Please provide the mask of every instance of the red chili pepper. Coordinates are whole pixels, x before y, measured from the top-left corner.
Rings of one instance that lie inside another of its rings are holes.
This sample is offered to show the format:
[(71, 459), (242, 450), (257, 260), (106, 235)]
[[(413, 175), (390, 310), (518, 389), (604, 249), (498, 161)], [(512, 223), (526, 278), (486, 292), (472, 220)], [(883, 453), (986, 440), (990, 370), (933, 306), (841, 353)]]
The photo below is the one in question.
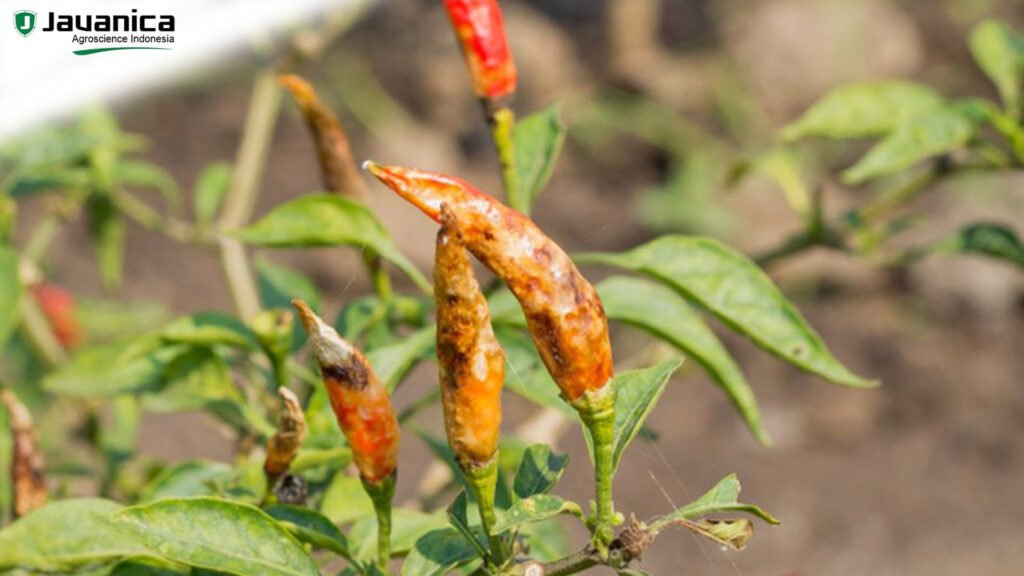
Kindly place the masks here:
[(442, 226), (437, 237), (434, 273), (434, 289), (437, 313), (437, 352), (446, 430), (449, 442), (460, 464), (465, 468), (478, 468), (489, 464), (496, 453), (501, 421), (501, 392), (504, 380), (505, 354), (494, 335), (486, 300), (474, 275), (469, 257), (456, 223), (445, 208)]
[(502, 105), (499, 101), (515, 92), (517, 75), (515, 65), (507, 41), (502, 14), (497, 0), (445, 0), (445, 7), (463, 52), (476, 95), (497, 108)]
[(523, 214), (509, 208), (460, 179), (439, 174), (398, 167), (382, 166), (369, 162), (365, 166), (382, 182), (436, 221), (441, 221), (443, 204), (448, 207), (470, 251), (507, 284), (522, 306), (535, 344), (546, 366), (568, 402), (574, 403), (587, 393), (602, 390), (612, 377), (613, 367), (606, 315), (596, 290), (580, 273), (566, 253)]
[(270, 489), (288, 471), (292, 462), (298, 453), (299, 449), (307, 434), (307, 428), (304, 414), (299, 400), (291, 390), (281, 387), (278, 391), (282, 401), (282, 408), (280, 412), (277, 433), (268, 441), (267, 454), (264, 465), (264, 469)]
[(304, 79), (296, 75), (283, 75), (278, 77), (278, 82), (291, 93), (302, 113), (315, 139), (324, 184), (328, 190), (356, 197), (364, 197), (366, 193), (366, 184), (360, 175), (342, 126), (333, 113), (320, 100), (313, 86)]
[(36, 300), (60, 344), (67, 348), (73, 347), (81, 343), (83, 334), (77, 319), (76, 304), (74, 298), (68, 291), (48, 283), (43, 282), (33, 287), (33, 293)]
[(326, 388), (339, 425), (349, 442), (353, 457), (364, 483), (378, 484), (392, 477), (396, 470), (399, 435), (398, 423), (387, 391), (367, 361), (357, 349), (339, 336), (335, 329), (325, 323), (302, 300), (293, 300), (303, 326), (309, 336), (309, 341), (319, 363)]
[(0, 394), (0, 403), (7, 405), (13, 448), (11, 471), (15, 517), (20, 517), (46, 504), (48, 497), (45, 483), (43, 458), (36, 441), (36, 433), (29, 411), (10, 390), (2, 390)]

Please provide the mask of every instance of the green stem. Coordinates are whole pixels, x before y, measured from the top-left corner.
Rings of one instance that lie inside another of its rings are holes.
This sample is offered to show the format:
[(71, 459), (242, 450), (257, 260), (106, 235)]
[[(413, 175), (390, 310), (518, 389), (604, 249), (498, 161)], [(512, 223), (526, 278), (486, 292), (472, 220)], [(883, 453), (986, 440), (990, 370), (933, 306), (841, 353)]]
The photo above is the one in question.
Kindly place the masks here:
[(373, 282), (375, 291), (380, 300), (385, 301), (390, 300), (393, 293), (391, 279), (383, 265), (382, 257), (375, 252), (368, 249), (363, 252), (363, 257), (366, 268)]
[(378, 525), (377, 565), (386, 575), (388, 572), (388, 566), (390, 559), (392, 516), (392, 503), (395, 491), (396, 474), (394, 474), (376, 482), (363, 481), (363, 487), (373, 503)]
[(479, 466), (463, 466), (464, 473), (477, 502), (482, 526), (489, 542), (491, 553), (491, 560), (494, 566), (501, 566), (506, 560), (507, 556), (504, 544), (499, 535), (493, 534), (493, 528), (497, 521), (495, 509), (495, 495), (498, 477), (498, 459), (496, 454), (489, 463)]
[(610, 380), (604, 387), (594, 392), (587, 392), (584, 396), (573, 403), (590, 434), (594, 448), (596, 512), (594, 519), (592, 544), (602, 559), (608, 558), (608, 546), (613, 538), (613, 522), (614, 510), (612, 497), (614, 469), (615, 403), (616, 394), (614, 383)]
[(63, 217), (54, 211), (51, 211), (38, 223), (28, 240), (22, 253), (23, 258), (34, 264), (38, 264), (46, 252), (59, 231)]
[(497, 151), (501, 172), (502, 182), (508, 204), (518, 210), (525, 209), (524, 200), (520, 195), (516, 179), (513, 132), (515, 124), (515, 118), (514, 113), (510, 108), (504, 107), (493, 112), (488, 118), (491, 125), (492, 135)]
[[(220, 226), (224, 231), (244, 227), (252, 214), (278, 113), (281, 98), (273, 70), (264, 70), (257, 75), (255, 82), (242, 140), (238, 150), (231, 185), (224, 203)], [(244, 246), (237, 240), (223, 235), (219, 240), (222, 264), (232, 297), (241, 316), (248, 321), (260, 311), (259, 296)]]
[(207, 246), (211, 245), (210, 241), (199, 234), (198, 230), (188, 223), (160, 213), (144, 202), (127, 193), (115, 189), (111, 194), (111, 199), (118, 210), (132, 219), (141, 226), (164, 235), (171, 239), (184, 244), (191, 244)]

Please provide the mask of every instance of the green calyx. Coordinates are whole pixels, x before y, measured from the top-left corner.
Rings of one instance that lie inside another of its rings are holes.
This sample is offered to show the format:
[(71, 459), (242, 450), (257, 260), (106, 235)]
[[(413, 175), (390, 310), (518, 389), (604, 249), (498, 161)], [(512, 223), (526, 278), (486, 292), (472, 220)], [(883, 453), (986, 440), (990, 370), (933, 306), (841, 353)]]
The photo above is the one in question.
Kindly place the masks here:
[(481, 523), (489, 542), (493, 564), (498, 567), (505, 562), (507, 555), (504, 544), (500, 537), (493, 534), (493, 527), (497, 520), (495, 508), (495, 495), (499, 473), (498, 472), (498, 458), (496, 453), (487, 463), (483, 464), (472, 463), (461, 465), (468, 484), (478, 504)]
[(602, 559), (608, 558), (608, 547), (614, 536), (613, 532), (614, 510), (612, 496), (614, 465), (615, 411), (616, 392), (614, 381), (610, 380), (605, 386), (595, 391), (588, 391), (581, 397), (569, 403), (577, 410), (593, 441), (594, 449), (596, 496), (596, 509), (593, 514), (592, 531), (592, 544)]

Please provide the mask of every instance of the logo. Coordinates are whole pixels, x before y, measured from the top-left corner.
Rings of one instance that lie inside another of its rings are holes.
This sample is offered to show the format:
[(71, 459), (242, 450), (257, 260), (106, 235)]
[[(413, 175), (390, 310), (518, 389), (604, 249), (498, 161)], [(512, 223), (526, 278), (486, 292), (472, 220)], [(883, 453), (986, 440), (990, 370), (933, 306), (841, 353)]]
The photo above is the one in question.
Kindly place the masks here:
[(14, 13), (14, 21), (15, 29), (24, 37), (26, 37), (34, 31), (36, 22), (36, 12), (26, 10), (22, 10)]

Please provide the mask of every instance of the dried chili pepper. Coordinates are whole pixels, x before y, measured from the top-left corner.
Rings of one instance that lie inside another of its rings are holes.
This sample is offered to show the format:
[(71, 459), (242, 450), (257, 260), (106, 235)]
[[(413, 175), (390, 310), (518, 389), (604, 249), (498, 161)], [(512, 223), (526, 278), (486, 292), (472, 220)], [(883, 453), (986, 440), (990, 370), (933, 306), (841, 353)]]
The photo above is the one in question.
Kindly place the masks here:
[(315, 140), (324, 184), (328, 190), (355, 197), (366, 197), (366, 184), (360, 175), (347, 139), (340, 123), (332, 112), (321, 101), (312, 85), (304, 79), (296, 75), (283, 75), (278, 77), (279, 83), (289, 91), (298, 105)]
[(45, 482), (43, 458), (36, 441), (36, 435), (31, 416), (28, 410), (10, 390), (1, 390), (0, 395), (0, 402), (6, 405), (9, 416), (9, 422), (13, 443), (12, 465), (10, 472), (13, 490), (15, 518), (23, 516), (45, 504), (48, 498)]
[(374, 504), (378, 522), (378, 563), (384, 568), (390, 556), (391, 505), (395, 488), (399, 427), (387, 390), (379, 380), (365, 357), (352, 345), (341, 338), (335, 329), (325, 323), (302, 300), (292, 300), (303, 326), (309, 337), (309, 342), (318, 361), (331, 404), (340, 427), (347, 439), (364, 487)]
[(502, 100), (514, 93), (516, 88), (517, 72), (506, 37), (502, 13), (496, 0), (445, 0), (445, 7), (461, 47), (472, 80), (474, 92), (492, 109), (502, 107)]
[(506, 283), (522, 307), (535, 345), (545, 365), (560, 388), (562, 396), (578, 411), (594, 442), (598, 498), (595, 543), (604, 554), (611, 539), (611, 487), (615, 397), (612, 356), (607, 321), (601, 301), (594, 287), (586, 281), (566, 253), (528, 218), (460, 179), (440, 174), (366, 162), (364, 166), (382, 182), (437, 222), (442, 220), (443, 207), (447, 207), (452, 221), (456, 222), (467, 247), (480, 261)]
[(281, 387), (278, 391), (282, 401), (282, 408), (279, 414), (278, 429), (274, 436), (268, 441), (267, 454), (264, 465), (264, 471), (268, 480), (268, 490), (273, 488), (279, 479), (288, 472), (290, 466), (307, 434), (307, 428), (304, 414), (300, 402), (293, 392), (287, 388)]
[(74, 297), (68, 291), (49, 283), (43, 282), (32, 287), (33, 295), (59, 343), (66, 348), (74, 347), (82, 342), (83, 334), (77, 318), (77, 307)]
[(490, 540), (494, 564), (504, 561), (504, 547), (500, 538), (492, 535), (492, 528), (496, 521), (494, 502), (498, 471), (496, 454), (501, 421), (501, 392), (504, 380), (505, 354), (494, 334), (486, 301), (475, 275), (458, 226), (447, 207), (442, 207), (442, 226), (437, 236), (434, 272), (434, 288), (437, 322), (437, 354), (446, 432), (449, 442), (477, 500), (483, 527)]

